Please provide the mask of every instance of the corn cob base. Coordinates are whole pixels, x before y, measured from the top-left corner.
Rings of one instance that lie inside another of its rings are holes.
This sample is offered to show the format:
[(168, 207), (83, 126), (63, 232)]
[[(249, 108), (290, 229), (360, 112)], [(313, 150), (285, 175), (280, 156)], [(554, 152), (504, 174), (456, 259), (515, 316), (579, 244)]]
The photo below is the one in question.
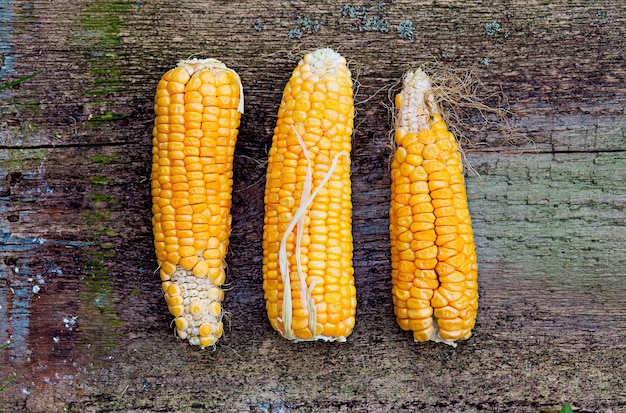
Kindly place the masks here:
[(175, 322), (178, 338), (189, 340), (190, 344), (205, 347), (214, 345), (223, 333), (222, 311), (223, 291), (221, 287), (226, 280), (225, 263), (231, 225), (232, 167), (237, 130), (243, 107), (242, 86), (238, 75), (216, 59), (181, 61), (176, 68), (165, 73), (157, 87), (154, 109), (156, 116), (153, 134), (152, 192), (153, 202), (153, 230), (155, 247), (164, 296)]
[(390, 212), (390, 229), (392, 264), (392, 292), (397, 322), (402, 329), (411, 330), (416, 341), (437, 341), (456, 346), (455, 340), (470, 338), (475, 321), (478, 302), (476, 252), (465, 190), (461, 156), (454, 135), (449, 132), (438, 111), (427, 75), (421, 69), (405, 75), (402, 92), (396, 98), (397, 115), (395, 141), (397, 147), (391, 167), (392, 179), (392, 198)]
[(344, 341), (351, 332), (355, 322), (356, 302), (352, 262), (350, 154), (354, 111), (352, 96), (352, 81), (344, 58), (330, 49), (319, 49), (304, 56), (294, 71), (284, 91), (269, 157), (265, 195), (265, 220), (263, 242), (264, 256), (263, 265), (265, 298), (268, 317), (272, 327), (284, 337), (294, 341), (322, 340), (331, 341)]

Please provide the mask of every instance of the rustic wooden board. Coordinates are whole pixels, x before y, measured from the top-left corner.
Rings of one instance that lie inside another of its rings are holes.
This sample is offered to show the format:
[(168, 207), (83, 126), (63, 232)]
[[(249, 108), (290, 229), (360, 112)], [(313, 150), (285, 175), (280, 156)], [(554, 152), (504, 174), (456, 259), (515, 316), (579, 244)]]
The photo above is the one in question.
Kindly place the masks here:
[[(30, 412), (345, 411), (512, 412), (557, 411), (565, 400), (587, 413), (626, 411), (626, 264), (626, 9), (621, 1), (492, 2), (432, 1), (359, 2), (247, 1), (46, 1), (0, 0), (0, 86), (41, 70), (35, 77), (0, 92), (0, 343), (13, 343), (0, 352), (0, 384), (17, 375), (0, 395), (0, 411)], [(278, 337), (266, 322), (261, 281), (262, 197), (265, 161), (282, 89), (302, 52), (322, 46), (335, 47), (348, 58), (358, 84), (353, 159), (355, 266), (358, 306), (356, 328), (346, 343), (290, 343)], [(406, 69), (433, 61), (448, 69), (472, 70), (481, 84), (478, 92), (489, 103), (510, 110), (509, 124), (492, 124), (465, 108), (461, 119), (474, 127), (463, 142), (470, 170), (466, 179), (479, 256), (481, 306), (474, 336), (454, 349), (443, 345), (415, 343), (395, 325), (389, 292), (388, 227), (390, 94)], [(192, 55), (220, 58), (240, 73), (246, 92), (246, 106), (236, 151), (233, 221), (225, 308), (230, 312), (230, 327), (215, 351), (201, 351), (175, 339), (160, 291), (151, 244), (149, 183), (152, 95), (159, 76), (179, 59)], [(413, 37), (400, 37), (399, 24), (413, 23)]]

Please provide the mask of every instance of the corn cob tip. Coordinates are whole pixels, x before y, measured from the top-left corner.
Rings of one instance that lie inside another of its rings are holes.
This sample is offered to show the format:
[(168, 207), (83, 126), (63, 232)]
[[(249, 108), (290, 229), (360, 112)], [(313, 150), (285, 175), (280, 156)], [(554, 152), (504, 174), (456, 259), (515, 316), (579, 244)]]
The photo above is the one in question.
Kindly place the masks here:
[(227, 71), (233, 74), (236, 80), (239, 90), (239, 104), (237, 109), (242, 115), (244, 112), (244, 95), (242, 82), (237, 72), (227, 67), (224, 63), (217, 59), (213, 58), (200, 59), (194, 58), (192, 59), (183, 59), (178, 62), (176, 67), (186, 69), (190, 76), (201, 70), (208, 69), (217, 69)]
[(396, 97), (396, 108), (398, 111), (396, 118), (396, 129), (400, 128), (413, 131), (418, 131), (429, 128), (429, 119), (432, 114), (439, 114), (439, 110), (431, 90), (432, 86), (429, 76), (420, 68), (413, 71), (408, 71), (403, 78), (403, 89)]
[(200, 68), (215, 68), (228, 69), (226, 65), (218, 59), (212, 58), (199, 59), (197, 58), (190, 59), (183, 59), (177, 62), (177, 67), (184, 67), (188, 68), (190, 67), (194, 69), (189, 73), (191, 74)]
[(300, 71), (304, 80), (309, 80), (316, 82), (320, 80), (326, 75), (347, 74), (347, 78), (350, 79), (351, 74), (347, 67), (347, 61), (342, 55), (330, 48), (320, 48), (304, 55), (296, 69)]

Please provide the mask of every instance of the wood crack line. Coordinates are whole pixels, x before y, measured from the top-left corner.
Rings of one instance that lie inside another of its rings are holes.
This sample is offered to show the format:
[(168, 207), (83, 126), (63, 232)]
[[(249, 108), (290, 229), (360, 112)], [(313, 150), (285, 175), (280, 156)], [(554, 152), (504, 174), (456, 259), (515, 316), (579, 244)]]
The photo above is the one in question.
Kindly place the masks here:
[(72, 143), (50, 144), (26, 145), (28, 146), (20, 145), (0, 145), (0, 150), (29, 150), (52, 149), (86, 148), (109, 147), (132, 145), (142, 145), (142, 142), (132, 141), (120, 141), (116, 142), (106, 142), (84, 143)]
[(622, 153), (626, 152), (626, 148), (618, 148), (614, 149), (597, 149), (551, 150), (532, 150), (528, 149), (508, 150), (465, 150), (464, 155), (503, 155), (503, 154), (507, 155), (544, 154), (592, 154), (615, 153)]
[[(626, 148), (617, 148), (613, 149), (584, 149), (562, 150), (517, 149), (501, 150), (464, 150), (464, 155), (488, 155), (492, 154), (497, 155), (551, 154), (575, 154), (586, 153), (591, 154), (614, 153), (619, 153), (626, 152)], [(55, 144), (44, 144), (23, 146), (11, 145), (0, 145), (0, 150), (29, 150), (52, 149), (85, 148), (110, 147), (129, 145), (137, 145), (141, 146), (145, 144), (138, 141), (118, 141), (116, 142), (75, 143)]]

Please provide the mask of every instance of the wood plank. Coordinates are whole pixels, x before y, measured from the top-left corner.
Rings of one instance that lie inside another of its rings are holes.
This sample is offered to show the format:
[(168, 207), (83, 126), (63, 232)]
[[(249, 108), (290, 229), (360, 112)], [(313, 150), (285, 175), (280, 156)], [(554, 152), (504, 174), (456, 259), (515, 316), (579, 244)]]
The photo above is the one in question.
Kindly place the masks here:
[[(229, 400), (239, 409), (258, 408), (268, 403), (282, 403), (293, 408), (383, 407), (437, 409), (480, 407), (488, 409), (535, 409), (559, 401), (548, 397), (557, 388), (561, 396), (593, 405), (600, 394), (607, 406), (618, 405), (624, 386), (623, 360), (626, 325), (623, 278), (624, 250), (623, 182), (626, 160), (624, 153), (510, 156), (487, 153), (470, 155), (469, 162), (480, 175), (466, 178), (480, 259), (481, 309), (474, 338), (455, 349), (433, 345), (417, 346), (395, 326), (389, 296), (386, 218), (387, 177), (367, 183), (367, 176), (355, 176), (355, 261), (360, 316), (353, 335), (345, 345), (285, 343), (272, 332), (265, 318), (260, 280), (260, 248), (262, 203), (254, 191), (236, 189), (229, 277), (232, 284), (224, 306), (231, 314), (232, 326), (216, 352), (201, 353), (174, 339), (168, 328), (168, 317), (154, 277), (148, 217), (147, 182), (131, 182), (129, 177), (141, 177), (146, 162), (89, 163), (89, 159), (122, 159), (127, 148), (76, 149), (73, 157), (67, 149), (51, 150), (29, 167), (22, 163), (23, 178), (10, 186), (12, 199), (8, 213), (21, 217), (5, 229), (3, 272), (10, 274), (2, 296), (12, 340), (26, 341), (5, 353), (14, 368), (45, 378), (64, 371), (85, 394), (78, 405), (86, 409), (96, 401), (112, 409), (126, 384), (131, 385), (120, 402), (128, 412), (143, 406), (166, 387), (168, 405), (148, 404), (151, 408), (193, 409), (193, 403), (219, 409)], [(587, 384), (554, 383), (555, 377), (581, 377), (595, 370), (602, 378)], [(409, 387), (398, 392), (388, 378), (390, 370), (401, 383), (425, 380), (418, 389)], [(33, 188), (42, 187), (41, 178), (49, 188), (47, 197), (32, 199)], [(492, 393), (474, 388), (475, 374), (489, 372), (481, 384)], [(249, 400), (231, 400), (238, 385)], [(88, 370), (68, 372), (68, 359)], [(371, 164), (369, 157), (354, 157), (356, 166)], [(523, 374), (523, 378), (514, 393), (504, 391)], [(450, 385), (464, 389), (462, 399), (456, 399)], [(360, 399), (358, 394), (377, 394), (373, 401)], [(214, 401), (207, 390), (221, 386)], [(65, 198), (81, 201), (72, 206), (62, 203)], [(18, 386), (5, 394), (19, 398)], [(104, 179), (88, 181), (94, 176), (112, 177), (106, 184)], [(259, 394), (252, 389), (256, 387), (270, 389)], [(70, 164), (73, 168), (71, 181), (67, 175)], [(123, 380), (111, 382), (121, 372)], [(260, 377), (262, 371), (275, 377)], [(43, 229), (40, 222), (53, 223)]]
[[(0, 380), (19, 375), (0, 395), (0, 411), (63, 411), (370, 411), (556, 411), (566, 399), (583, 411), (619, 412), (626, 409), (626, 308), (624, 278), (626, 274), (626, 130), (624, 106), (626, 99), (626, 13), (621, 2), (505, 2), (413, 1), (341, 3), (331, 2), (194, 2), (93, 0), (42, 2), (16, 0), (0, 3), (0, 85), (42, 69), (42, 73), (10, 89), (0, 90), (0, 343), (15, 342), (0, 353)], [(358, 305), (357, 326), (347, 343), (290, 343), (276, 336), (266, 320), (261, 280), (264, 165), (282, 89), (303, 50), (335, 46), (349, 59), (358, 84), (353, 159), (355, 266)], [(433, 344), (418, 345), (396, 326), (390, 298), (388, 233), (390, 93), (406, 68), (436, 60), (443, 68), (472, 70), (481, 83), (479, 93), (489, 103), (511, 110), (511, 137), (466, 107), (460, 117), (473, 126), (464, 142), (468, 164), (467, 187), (476, 236), (480, 271), (480, 309), (474, 337), (455, 348)], [(240, 73), (246, 90), (246, 106), (236, 150), (232, 229), (225, 308), (230, 314), (230, 327), (215, 351), (199, 351), (175, 339), (156, 275), (150, 227), (149, 167), (152, 96), (158, 77), (179, 59), (196, 54), (221, 58)], [(400, 37), (397, 28), (402, 21), (413, 22), (413, 40)]]
[[(540, 4), (483, 2), (469, 8), (454, 2), (438, 2), (428, 7), (405, 1), (390, 2), (380, 10), (369, 4), (352, 6), (358, 17), (343, 16), (335, 2), (291, 3), (287, 8), (261, 7), (253, 2), (242, 2), (240, 8), (230, 9), (227, 4), (197, 4), (170, 8), (167, 2), (149, 1), (134, 4), (109, 0), (103, 2), (81, 1), (75, 14), (64, 1), (29, 7), (27, 2), (15, 0), (10, 24), (25, 34), (12, 36), (12, 46), (5, 59), (11, 58), (11, 79), (43, 68), (44, 72), (22, 85), (12, 104), (3, 106), (3, 112), (12, 115), (5, 123), (0, 143), (16, 146), (75, 144), (80, 143), (143, 141), (145, 125), (150, 119), (151, 97), (159, 75), (180, 59), (193, 55), (218, 56), (240, 72), (249, 95), (248, 131), (272, 131), (275, 103), (301, 51), (324, 45), (345, 49), (359, 78), (362, 101), (396, 82), (406, 68), (436, 60), (448, 67), (471, 69), (482, 82), (485, 96), (503, 91), (511, 111), (516, 114), (517, 147), (552, 150), (624, 149), (624, 59), (626, 16), (618, 1), (590, 9), (585, 2), (571, 2), (566, 8), (558, 3), (548, 6)], [(397, 36), (398, 23), (410, 20), (421, 34), (413, 43)], [(473, 144), (497, 149), (508, 144), (500, 135), (473, 136)], [(107, 119), (134, 119), (127, 126), (134, 132), (108, 127)], [(374, 111), (379, 117), (383, 98), (364, 102), (363, 113)], [(366, 30), (368, 20), (389, 23), (388, 31)], [(305, 31), (299, 21), (306, 18), (319, 24), (319, 32)], [(21, 132), (20, 140), (8, 142), (8, 130)], [(289, 30), (303, 30), (301, 39), (289, 39)], [(169, 23), (159, 30), (155, 15)], [(32, 61), (41, 63), (33, 69)]]

